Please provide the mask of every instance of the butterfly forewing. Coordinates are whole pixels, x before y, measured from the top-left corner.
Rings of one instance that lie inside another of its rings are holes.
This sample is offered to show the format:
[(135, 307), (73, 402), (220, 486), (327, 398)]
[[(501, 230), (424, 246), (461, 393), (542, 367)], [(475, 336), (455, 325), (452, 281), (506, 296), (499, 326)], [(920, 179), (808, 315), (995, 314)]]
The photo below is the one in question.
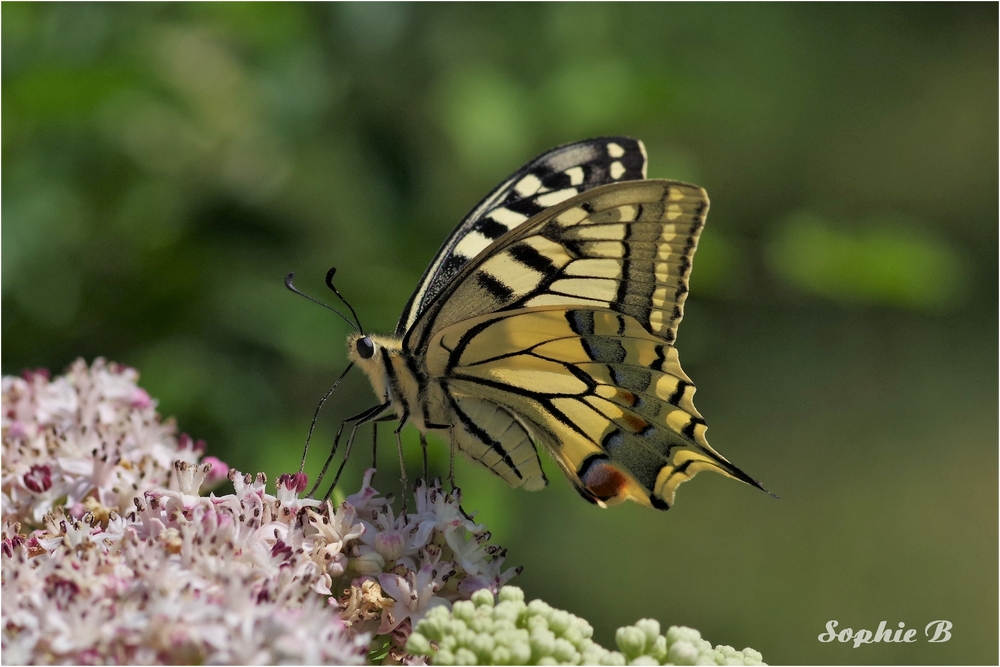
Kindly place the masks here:
[(646, 153), (641, 141), (625, 137), (603, 137), (557, 147), (537, 157), (506, 179), (468, 214), (442, 246), (428, 267), (400, 317), (396, 334), (402, 336), (430, 304), (470, 261), (503, 235), (547, 208), (600, 185), (646, 178)]
[(708, 207), (708, 198), (703, 189), (683, 183), (652, 180), (613, 184), (599, 187), (550, 208), (504, 236), (464, 268), (407, 332), (406, 345), (417, 352), (425, 346), (428, 334), (461, 320), (500, 310), (536, 306), (605, 308), (633, 316), (651, 333), (672, 343), (682, 316), (692, 258)]

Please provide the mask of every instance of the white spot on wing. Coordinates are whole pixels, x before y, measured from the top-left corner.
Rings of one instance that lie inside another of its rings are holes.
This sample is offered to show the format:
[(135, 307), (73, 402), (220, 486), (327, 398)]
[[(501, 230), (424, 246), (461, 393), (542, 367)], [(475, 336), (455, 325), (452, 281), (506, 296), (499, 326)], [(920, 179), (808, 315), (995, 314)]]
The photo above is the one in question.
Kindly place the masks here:
[(490, 274), (499, 282), (511, 289), (515, 298), (519, 298), (538, 287), (544, 277), (542, 273), (529, 268), (517, 261), (507, 253), (503, 253), (490, 258), (481, 268)]
[(607, 145), (607, 150), (609, 155), (613, 158), (619, 158), (623, 156), (625, 152), (623, 148), (617, 143), (612, 142)]
[(478, 231), (471, 231), (455, 246), (455, 253), (471, 258), (475, 257), (493, 242)]
[(500, 207), (491, 212), (488, 217), (497, 222), (504, 225), (509, 229), (513, 228), (526, 220), (527, 216), (503, 207)]
[(546, 207), (552, 206), (560, 203), (578, 194), (577, 190), (574, 188), (567, 188), (565, 189), (551, 192), (538, 197), (535, 200), (539, 206)]
[(576, 166), (569, 169), (565, 172), (570, 179), (570, 183), (575, 186), (583, 183), (584, 179), (584, 169), (580, 166)]
[(542, 184), (539, 178), (531, 173), (520, 180), (514, 187), (514, 188), (518, 195), (525, 197), (535, 194), (538, 191)]
[(611, 164), (610, 169), (610, 173), (613, 179), (617, 180), (624, 174), (626, 170), (620, 161), (616, 161)]

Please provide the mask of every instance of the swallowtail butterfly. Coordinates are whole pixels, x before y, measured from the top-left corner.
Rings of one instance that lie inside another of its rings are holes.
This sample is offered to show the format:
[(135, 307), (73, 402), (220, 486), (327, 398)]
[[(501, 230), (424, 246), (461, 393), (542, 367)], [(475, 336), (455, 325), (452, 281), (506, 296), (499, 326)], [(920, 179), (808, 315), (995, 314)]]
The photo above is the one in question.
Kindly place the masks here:
[(532, 160), (499, 185), (467, 215), (437, 253), (403, 311), (393, 336), (354, 334), (349, 339), (349, 357), (366, 372), (382, 404), (363, 415), (362, 422), (395, 414), (401, 426), (412, 422), (422, 434), (434, 431), (512, 486), (536, 491), (548, 484), (539, 460), (538, 444), (551, 455), (584, 498), (603, 507), (629, 499), (653, 508), (668, 509), (679, 485), (705, 469), (763, 488), (712, 448), (705, 439), (706, 425), (692, 401), (695, 387), (680, 366), (674, 344), (687, 293), (692, 260), (710, 203), (703, 188), (670, 180), (646, 180), (646, 154), (642, 142), (624, 137), (603, 137), (557, 147)]

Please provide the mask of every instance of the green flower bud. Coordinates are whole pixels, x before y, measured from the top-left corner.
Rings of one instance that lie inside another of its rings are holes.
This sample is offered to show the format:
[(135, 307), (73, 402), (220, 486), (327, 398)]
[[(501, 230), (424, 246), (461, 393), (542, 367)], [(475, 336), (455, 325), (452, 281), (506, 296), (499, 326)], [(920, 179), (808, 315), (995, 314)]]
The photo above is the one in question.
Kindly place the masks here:
[(668, 652), (666, 636), (661, 635), (656, 636), (651, 645), (647, 646), (646, 652), (651, 656), (657, 660), (659, 664), (663, 664), (666, 660)]
[(642, 654), (645, 649), (646, 643), (646, 636), (644, 632), (634, 626), (625, 626), (617, 630), (615, 639), (619, 650), (630, 660)]
[(625, 657), (622, 653), (615, 651), (610, 651), (600, 659), (600, 665), (619, 666), (623, 666), (627, 664)]
[(405, 647), (407, 652), (417, 655), (430, 655), (432, 650), (430, 642), (423, 634), (417, 632), (413, 632), (408, 639)]
[(434, 665), (455, 665), (456, 663), (455, 655), (449, 650), (440, 649), (434, 654), (433, 659)]
[(666, 635), (668, 646), (676, 641), (687, 641), (694, 643), (702, 639), (700, 633), (694, 629), (682, 626), (671, 626), (667, 631)]
[(469, 648), (479, 656), (483, 662), (489, 661), (496, 645), (494, 638), (490, 634), (482, 633), (476, 635), (469, 644)]
[(646, 636), (647, 645), (651, 645), (660, 635), (660, 626), (659, 622), (653, 619), (641, 619), (635, 623), (635, 627), (643, 631)]
[(694, 665), (698, 658), (699, 652), (696, 646), (692, 643), (688, 641), (677, 641), (671, 645), (668, 651), (668, 661), (676, 665)]
[(461, 632), (457, 633), (456, 636), (460, 646), (465, 647), (470, 647), (478, 635), (479, 634), (470, 629), (466, 629)]
[(510, 652), (511, 659), (510, 664), (519, 665), (528, 665), (532, 655), (532, 647), (526, 638), (517, 640), (506, 645)]
[(593, 636), (593, 628), (591, 624), (582, 619), (577, 618), (574, 626), (585, 640), (590, 640)]
[(361, 574), (374, 576), (380, 574), (384, 571), (385, 561), (383, 557), (375, 551), (364, 553), (357, 557), (354, 562), (355, 567)]
[(467, 648), (459, 648), (455, 653), (454, 659), (455, 664), (466, 665), (477, 665), (478, 662), (476, 654)]
[(498, 593), (498, 598), (500, 602), (505, 602), (524, 603), (524, 594), (522, 590), (515, 586), (504, 586)]
[(462, 621), (469, 622), (473, 617), (475, 610), (475, 606), (473, 602), (469, 601), (458, 601), (453, 604), (452, 613), (453, 617)]
[(453, 635), (457, 635), (469, 629), (465, 622), (458, 618), (452, 617), (447, 626), (446, 632)]
[(725, 658), (719, 653), (713, 650), (714, 651), (704, 652), (700, 653), (695, 663), (697, 665), (719, 665), (725, 663)]
[(480, 589), (472, 594), (471, 601), (478, 607), (494, 607), (494, 595), (487, 589)]
[(554, 634), (546, 629), (538, 629), (531, 632), (529, 641), (531, 648), (533, 657), (537, 659), (543, 656), (547, 656), (553, 653), (556, 638)]
[(637, 666), (656, 666), (660, 665), (660, 662), (650, 656), (646, 655), (642, 655), (633, 659), (629, 664)]
[(544, 656), (539, 658), (536, 664), (540, 666), (551, 665), (559, 665), (558, 660), (551, 656)]
[(498, 621), (508, 622), (512, 624), (516, 623), (523, 607), (523, 602), (519, 607), (518, 603), (511, 601), (501, 601), (492, 609), (492, 617)]
[(489, 616), (483, 617), (477, 614), (469, 623), (469, 628), (478, 633), (492, 633), (496, 630), (496, 625), (493, 619)]
[(579, 648), (584, 641), (582, 634), (578, 628), (574, 626), (569, 626), (562, 634), (563, 638), (570, 642), (575, 647)]
[(574, 658), (579, 658), (578, 652), (572, 643), (563, 638), (557, 638), (554, 643), (553, 650), (553, 655), (560, 663), (567, 664), (575, 664)]
[(571, 625), (572, 616), (568, 612), (553, 609), (548, 617), (549, 627), (552, 631), (558, 635), (562, 635)]
[(490, 661), (490, 664), (495, 665), (502, 665), (511, 664), (511, 653), (506, 646), (498, 646), (493, 650)]
[(544, 616), (542, 617), (548, 618), (549, 613), (554, 610), (548, 604), (543, 601), (537, 599), (531, 601), (528, 605), (528, 612), (533, 615)]
[[(529, 631), (542, 630), (548, 631), (548, 621), (544, 616), (536, 615), (528, 615), (526, 621), (526, 625)], [(528, 614), (531, 614), (529, 607)]]

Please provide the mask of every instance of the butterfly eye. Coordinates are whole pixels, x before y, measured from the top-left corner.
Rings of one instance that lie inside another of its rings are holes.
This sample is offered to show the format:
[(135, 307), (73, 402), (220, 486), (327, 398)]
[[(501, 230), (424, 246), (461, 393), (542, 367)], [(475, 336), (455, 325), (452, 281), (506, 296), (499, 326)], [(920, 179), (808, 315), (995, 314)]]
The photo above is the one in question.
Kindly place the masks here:
[(356, 347), (359, 356), (364, 359), (368, 359), (372, 357), (375, 351), (373, 343), (369, 337), (365, 336), (357, 340)]

